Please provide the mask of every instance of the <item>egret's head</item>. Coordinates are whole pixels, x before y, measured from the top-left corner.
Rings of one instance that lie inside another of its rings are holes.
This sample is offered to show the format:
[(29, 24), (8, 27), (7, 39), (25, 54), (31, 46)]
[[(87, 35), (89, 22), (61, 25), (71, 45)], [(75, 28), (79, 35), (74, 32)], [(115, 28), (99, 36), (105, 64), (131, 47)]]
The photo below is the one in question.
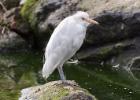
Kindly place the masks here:
[(88, 14), (88, 13), (82, 11), (78, 11), (77, 13), (73, 15), (75, 19), (76, 20), (87, 26), (90, 24), (99, 24), (97, 21), (90, 19), (89, 15)]

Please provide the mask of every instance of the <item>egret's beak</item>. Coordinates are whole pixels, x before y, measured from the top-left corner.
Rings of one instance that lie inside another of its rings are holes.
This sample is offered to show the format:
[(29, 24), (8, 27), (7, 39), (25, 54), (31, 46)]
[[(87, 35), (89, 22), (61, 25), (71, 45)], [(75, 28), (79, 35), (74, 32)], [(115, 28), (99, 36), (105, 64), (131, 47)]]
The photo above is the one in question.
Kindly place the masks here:
[(100, 24), (98, 22), (89, 18), (84, 18), (85, 21), (92, 24)]

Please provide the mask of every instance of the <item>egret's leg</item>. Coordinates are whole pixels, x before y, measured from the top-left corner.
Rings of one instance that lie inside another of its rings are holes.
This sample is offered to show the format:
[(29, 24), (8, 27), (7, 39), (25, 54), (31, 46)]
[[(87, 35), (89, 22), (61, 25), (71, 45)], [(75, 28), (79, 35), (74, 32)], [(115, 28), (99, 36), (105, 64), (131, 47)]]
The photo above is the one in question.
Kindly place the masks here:
[(64, 69), (60, 66), (59, 68), (58, 66), (58, 71), (60, 75), (61, 80), (66, 80), (63, 70)]

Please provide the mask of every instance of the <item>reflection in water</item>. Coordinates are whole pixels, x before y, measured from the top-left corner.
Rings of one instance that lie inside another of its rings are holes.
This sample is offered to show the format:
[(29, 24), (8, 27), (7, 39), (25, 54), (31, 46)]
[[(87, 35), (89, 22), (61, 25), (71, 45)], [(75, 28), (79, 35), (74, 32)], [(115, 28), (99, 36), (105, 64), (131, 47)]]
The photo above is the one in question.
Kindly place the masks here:
[[(137, 79), (137, 80), (134, 79), (131, 74), (127, 71), (123, 69), (116, 67), (118, 68), (114, 68), (107, 66), (98, 66), (91, 64), (81, 64), (83, 63), (75, 65), (73, 64), (65, 64), (64, 71), (66, 75), (67, 79), (74, 80), (79, 83), (82, 87), (87, 89), (96, 96), (100, 100), (139, 100), (140, 96), (140, 77), (139, 70), (136, 71), (132, 70), (133, 75), (138, 78)], [(42, 79), (40, 71), (42, 67), (42, 60), (40, 55), (41, 54), (25, 52), (27, 53), (18, 53), (0, 54), (0, 100), (17, 100), (18, 97), (21, 89), (39, 84), (42, 84), (46, 82)], [(59, 79), (59, 75), (57, 71), (57, 70), (49, 77), (48, 81), (58, 80)]]

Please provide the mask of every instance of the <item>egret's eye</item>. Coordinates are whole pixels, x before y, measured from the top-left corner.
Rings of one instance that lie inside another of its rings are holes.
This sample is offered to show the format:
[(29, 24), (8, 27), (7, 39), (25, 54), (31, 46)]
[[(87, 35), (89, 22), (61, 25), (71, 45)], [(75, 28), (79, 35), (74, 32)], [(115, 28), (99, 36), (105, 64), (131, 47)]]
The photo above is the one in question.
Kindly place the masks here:
[(83, 18), (82, 16), (82, 20), (85, 20), (84, 16)]

